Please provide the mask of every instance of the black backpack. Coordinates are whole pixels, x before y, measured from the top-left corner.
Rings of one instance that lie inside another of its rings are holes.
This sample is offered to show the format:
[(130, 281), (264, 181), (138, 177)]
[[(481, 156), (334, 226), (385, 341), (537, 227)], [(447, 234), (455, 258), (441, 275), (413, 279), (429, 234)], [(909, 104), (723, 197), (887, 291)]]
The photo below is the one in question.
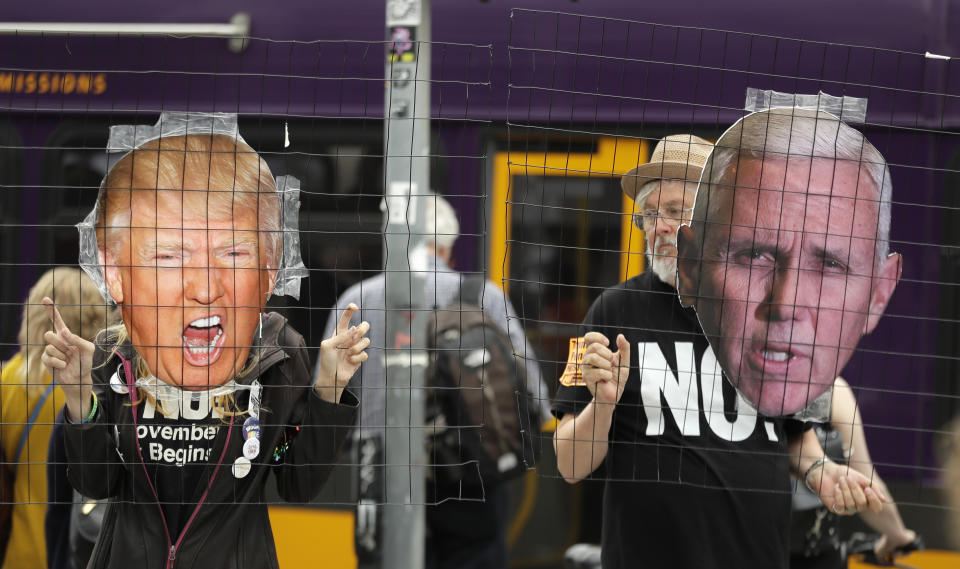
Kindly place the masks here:
[(519, 475), (534, 466), (539, 455), (536, 437), (540, 424), (539, 409), (528, 390), (525, 369), (515, 358), (510, 337), (479, 307), (485, 281), (481, 274), (464, 278), (454, 301), (448, 306), (435, 309), (428, 322), (427, 338), (430, 357), (427, 373), (427, 421), (429, 462), (432, 467), (432, 481), (440, 492), (431, 498), (442, 499), (447, 497), (483, 498), (483, 490)]

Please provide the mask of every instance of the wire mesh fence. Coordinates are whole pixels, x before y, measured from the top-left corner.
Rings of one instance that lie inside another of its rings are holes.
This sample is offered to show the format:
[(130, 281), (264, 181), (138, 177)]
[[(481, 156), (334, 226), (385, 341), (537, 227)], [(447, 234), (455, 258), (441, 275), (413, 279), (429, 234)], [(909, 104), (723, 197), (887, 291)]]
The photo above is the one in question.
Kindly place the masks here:
[[(14, 523), (7, 557), (42, 548), (42, 516), (75, 521), (110, 499), (109, 535), (93, 554), (127, 552), (123, 523), (168, 535), (133, 556), (154, 561), (187, 548), (198, 527), (235, 542), (238, 524), (271, 521), (282, 564), (308, 560), (311, 534), (323, 533), (334, 564), (390, 566), (382, 551), (393, 508), (426, 505), (427, 559), (489, 546), (515, 566), (559, 566), (565, 548), (577, 541), (603, 541), (607, 566), (637, 561), (690, 564), (722, 558), (712, 546), (730, 543), (729, 558), (781, 567), (783, 551), (832, 551), (839, 539), (790, 544), (790, 501), (795, 501), (795, 528), (828, 515), (844, 536), (855, 527), (834, 517), (874, 503), (877, 494), (833, 488), (840, 476), (891, 498), (884, 513), (864, 521), (893, 540), (920, 529), (933, 549), (946, 549), (951, 506), (941, 495), (946, 442), (958, 411), (956, 261), (956, 63), (933, 54), (551, 11), (515, 9), (497, 21), (507, 43), (424, 42), (412, 25), (391, 26), (388, 41), (247, 39), (239, 54), (222, 38), (195, 36), (0, 36), (2, 52), (17, 55), (0, 66), (0, 247), (3, 372), (2, 447)], [(49, 330), (82, 353), (86, 345), (52, 325), (41, 297), (53, 297), (68, 328), (91, 341), (94, 391), (54, 385), (40, 361)], [(117, 310), (108, 314), (104, 297), (75, 269), (85, 248)], [(87, 244), (74, 227), (93, 211)], [(127, 326), (120, 336), (95, 334), (120, 320)], [(116, 125), (131, 125), (132, 139), (120, 145)], [(408, 487), (398, 498), (387, 483), (401, 476)], [(389, 255), (403, 257), (404, 269), (392, 270)], [(65, 402), (68, 424), (56, 426)]]

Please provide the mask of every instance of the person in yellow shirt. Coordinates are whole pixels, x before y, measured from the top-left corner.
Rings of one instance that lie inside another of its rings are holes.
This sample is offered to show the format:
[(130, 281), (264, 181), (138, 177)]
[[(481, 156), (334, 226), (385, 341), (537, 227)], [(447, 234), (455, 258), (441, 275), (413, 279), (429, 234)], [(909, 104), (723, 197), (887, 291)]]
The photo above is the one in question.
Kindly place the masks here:
[(64, 395), (42, 364), (41, 355), (46, 345), (42, 335), (52, 327), (42, 300), (45, 296), (55, 299), (65, 322), (82, 337), (92, 341), (98, 332), (110, 324), (111, 313), (93, 282), (79, 268), (55, 267), (44, 273), (29, 292), (24, 308), (18, 339), (20, 350), (14, 357), (0, 365), (0, 448), (13, 473), (13, 500), (9, 538), (1, 569), (46, 567), (46, 550), (44, 536), (44, 518), (47, 507), (47, 487), (46, 460), (50, 437), (56, 416), (64, 403)]

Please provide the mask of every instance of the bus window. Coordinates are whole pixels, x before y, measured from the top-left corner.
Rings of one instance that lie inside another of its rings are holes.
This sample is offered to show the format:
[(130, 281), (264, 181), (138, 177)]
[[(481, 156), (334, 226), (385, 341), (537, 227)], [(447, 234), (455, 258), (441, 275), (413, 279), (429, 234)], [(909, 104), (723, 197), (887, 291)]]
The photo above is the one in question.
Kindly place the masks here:
[(309, 270), (309, 278), (302, 282), (300, 302), (284, 297), (271, 300), (271, 306), (286, 307), (285, 314), (297, 330), (318, 342), (329, 313), (329, 309), (347, 288), (382, 269), (381, 216), (379, 206), (383, 193), (381, 127), (368, 126), (355, 129), (311, 128), (309, 124), (289, 125), (291, 145), (288, 149), (275, 146), (284, 138), (269, 136), (257, 142), (254, 128), (249, 135), (240, 124), (248, 141), (260, 151), (275, 175), (293, 175), (301, 181), (300, 244), (303, 261)]
[(569, 338), (577, 336), (577, 326), (602, 288), (620, 282), (622, 197), (618, 178), (604, 177), (514, 176), (512, 188), (511, 226), (509, 294), (548, 378), (559, 377), (567, 358)]
[(42, 186), (39, 191), (41, 201), (49, 205), (35, 222), (42, 228), (38, 233), (38, 262), (45, 265), (76, 265), (78, 261), (79, 239), (75, 226), (94, 208), (100, 184), (107, 169), (106, 144), (109, 130), (107, 123), (99, 121), (66, 121), (57, 127), (48, 140), (45, 153)]

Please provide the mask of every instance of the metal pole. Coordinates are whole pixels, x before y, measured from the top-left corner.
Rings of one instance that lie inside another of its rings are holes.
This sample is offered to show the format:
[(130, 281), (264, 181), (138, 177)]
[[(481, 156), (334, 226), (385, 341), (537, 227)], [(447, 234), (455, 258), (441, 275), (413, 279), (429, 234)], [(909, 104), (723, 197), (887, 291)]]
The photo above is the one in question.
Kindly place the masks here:
[(224, 37), (230, 40), (230, 49), (235, 52), (242, 52), (248, 43), (251, 23), (250, 16), (242, 12), (234, 15), (228, 23), (124, 23), (102, 22), (0, 22), (0, 35), (71, 35), (75, 36), (96, 35), (123, 36), (183, 36)]
[(384, 251), (386, 278), (386, 431), (384, 444), (385, 502), (383, 513), (383, 545), (380, 568), (421, 569), (424, 565), (425, 497), (424, 382), (427, 359), (425, 331), (427, 315), (424, 304), (426, 258), (425, 241), (425, 195), (429, 192), (430, 114), (430, 0), (387, 0), (387, 36), (385, 150), (386, 213), (384, 224)]

